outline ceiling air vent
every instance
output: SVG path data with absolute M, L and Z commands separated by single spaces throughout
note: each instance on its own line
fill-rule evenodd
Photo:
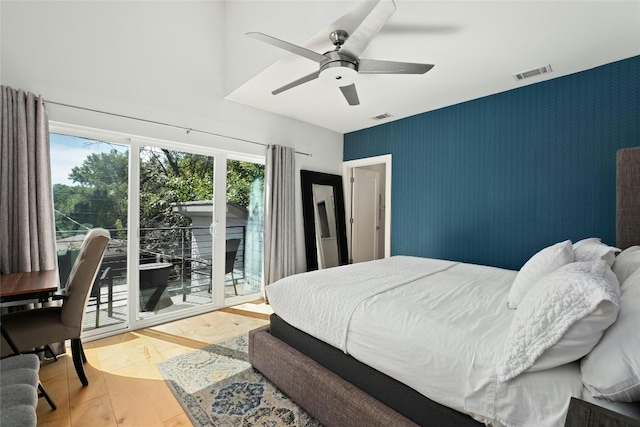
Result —
M 371 118 L 373 120 L 379 121 L 388 118 L 392 117 L 392 115 L 388 113 L 384 113 L 379 115 L 378 115 Z
M 542 67 L 522 72 L 514 75 L 514 78 L 518 81 L 535 76 L 542 74 L 551 72 L 552 70 L 551 65 L 547 65 Z

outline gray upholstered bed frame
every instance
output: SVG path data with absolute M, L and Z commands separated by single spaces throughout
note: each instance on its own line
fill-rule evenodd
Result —
M 616 162 L 616 246 L 623 250 L 633 245 L 637 245 L 640 240 L 640 147 L 633 147 L 617 151 Z
M 259 371 L 275 385 L 316 419 L 325 426 L 376 426 L 413 427 L 417 425 L 305 355 L 269 334 L 269 327 L 266 326 L 249 332 L 249 360 L 253 367 Z
M 271 318 L 271 325 L 249 332 L 249 362 L 274 384 L 325 426 L 403 426 L 478 427 L 482 425 L 466 415 L 436 403 L 407 386 L 345 354 L 341 351 L 293 327 L 274 314 Z

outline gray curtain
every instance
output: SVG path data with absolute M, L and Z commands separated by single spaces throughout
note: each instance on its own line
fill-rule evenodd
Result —
M 295 220 L 294 216 L 295 196 L 295 152 L 293 148 L 273 145 L 268 147 L 267 151 L 265 173 L 265 199 L 264 222 L 264 282 L 266 286 L 282 278 L 295 273 Z
M 0 273 L 25 272 L 56 269 L 56 260 L 55 229 L 51 177 L 48 122 L 42 98 L 31 93 L 13 89 L 7 86 L 1 86 L 0 110 Z M 54 355 L 65 353 L 64 342 L 50 344 L 50 348 Z M 5 310 L 31 309 L 36 307 L 32 304 L 27 306 L 11 307 Z M 60 301 L 53 301 L 43 305 L 59 305 Z
M 47 269 L 54 269 L 56 256 L 49 146 L 48 120 L 45 112 L 42 98 L 21 90 L 17 90 L 1 85 L 0 166 L 0 223 L 0 269 L 1 273 L 26 272 Z

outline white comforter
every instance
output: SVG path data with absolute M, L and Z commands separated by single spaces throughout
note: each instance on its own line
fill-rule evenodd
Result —
M 296 327 L 319 339 L 345 351 L 348 327 L 353 312 L 363 301 L 375 295 L 404 285 L 455 265 L 455 262 L 413 257 L 399 256 L 373 262 L 356 264 L 346 267 L 311 272 L 285 278 L 267 288 L 267 294 L 273 309 L 284 319 L 296 319 Z
M 507 308 L 506 300 L 510 286 L 517 272 L 484 266 L 410 257 L 394 257 L 386 259 L 297 275 L 267 286 L 267 295 L 275 313 L 292 325 L 347 352 L 357 359 L 406 384 L 433 400 L 490 424 L 513 426 L 563 426 L 570 395 L 580 397 L 582 388 L 577 364 L 570 364 L 549 370 L 523 374 L 505 383 L 497 382 L 496 369 L 514 312 Z

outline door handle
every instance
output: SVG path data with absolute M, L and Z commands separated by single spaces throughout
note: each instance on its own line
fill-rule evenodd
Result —
M 218 227 L 218 222 L 215 222 L 210 225 L 209 230 L 210 234 L 217 238 L 218 236 L 218 232 L 217 225 Z

